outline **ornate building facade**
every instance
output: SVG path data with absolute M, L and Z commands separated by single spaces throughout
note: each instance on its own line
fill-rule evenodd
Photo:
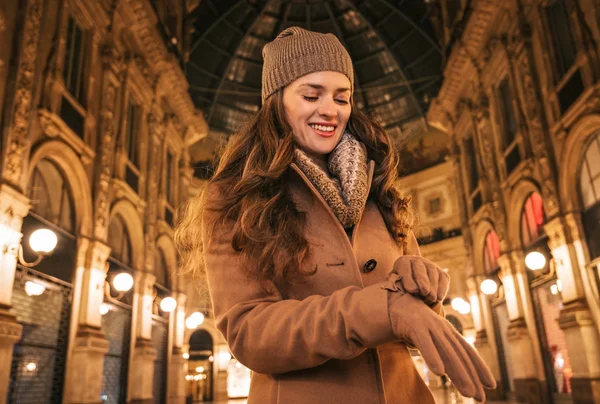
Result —
M 600 3 L 592 0 L 514 0 L 501 2 L 440 0 L 435 3 L 437 32 L 444 49 L 444 82 L 427 113 L 430 124 L 451 135 L 450 160 L 456 171 L 462 232 L 468 257 L 468 291 L 477 338 L 475 344 L 500 382 L 494 396 L 514 395 L 520 402 L 543 403 L 600 403 L 600 294 L 599 269 L 600 215 L 600 114 L 598 93 L 600 72 Z
M 188 146 L 207 135 L 206 121 L 192 103 L 183 69 L 187 37 L 184 19 L 194 1 L 105 0 L 21 0 L 0 3 L 0 111 L 1 144 L 0 165 L 0 403 L 58 403 L 185 402 L 186 363 L 183 355 L 186 308 L 185 282 L 174 275 L 177 263 L 172 237 L 175 208 L 188 196 L 191 177 Z M 57 246 L 51 254 L 35 254 L 29 244 L 31 233 L 43 227 L 57 234 Z

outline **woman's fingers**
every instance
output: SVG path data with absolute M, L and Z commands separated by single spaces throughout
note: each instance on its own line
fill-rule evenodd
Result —
M 488 367 L 483 360 L 478 354 L 474 348 L 465 340 L 461 337 L 460 342 L 462 344 L 470 358 L 476 370 L 478 375 L 481 382 L 485 388 L 492 389 L 496 388 L 496 382 L 495 378 Z
M 440 299 L 438 292 L 439 281 L 440 275 L 438 267 L 433 264 L 425 264 L 430 284 L 430 290 L 429 294 L 425 298 L 426 303 L 434 303 Z
M 446 373 L 444 362 L 441 357 L 433 341 L 429 330 L 425 330 L 417 333 L 411 340 L 411 341 L 418 350 L 419 350 L 430 370 L 436 375 L 440 376 Z
M 423 260 L 413 260 L 411 262 L 413 278 L 418 286 L 420 295 L 424 297 L 428 296 L 431 290 L 431 286 L 427 268 Z
M 485 394 L 483 385 L 471 357 L 467 352 L 467 348 L 461 344 L 460 340 L 464 340 L 463 337 L 453 330 L 448 330 L 446 334 L 448 339 L 455 351 L 462 359 L 464 365 L 470 375 L 471 380 L 475 387 L 475 393 L 473 397 L 478 401 L 481 402 L 485 400 Z
M 438 290 L 437 292 L 438 300 L 443 300 L 448 292 L 450 283 L 450 278 L 448 274 L 442 270 L 440 268 L 439 273 Z
M 448 377 L 450 378 L 455 386 L 463 396 L 470 397 L 474 397 L 477 390 L 462 360 L 454 349 L 442 327 L 434 330 L 430 330 L 435 345 L 444 363 Z

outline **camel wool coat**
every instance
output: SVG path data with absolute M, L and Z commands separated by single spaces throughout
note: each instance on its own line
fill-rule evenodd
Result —
M 206 271 L 217 327 L 223 333 L 235 358 L 253 371 L 248 404 L 390 404 L 394 403 L 435 404 L 433 397 L 416 369 L 406 346 L 396 340 L 391 328 L 388 310 L 388 291 L 381 288 L 397 258 L 403 254 L 419 255 L 419 248 L 412 232 L 405 252 L 393 240 L 374 201 L 368 200 L 360 221 L 356 226 L 350 239 L 334 214 L 314 186 L 296 165 L 291 165 L 287 182 L 293 200 L 298 210 L 307 212 L 306 236 L 311 245 L 312 253 L 306 264 L 310 268 L 318 268 L 316 274 L 299 283 L 289 283 L 285 288 L 272 286 L 273 293 L 265 292 L 259 283 L 248 276 L 240 255 L 231 246 L 232 228 L 216 227 L 210 238 L 207 230 L 203 228 L 203 237 Z M 368 163 L 369 189 L 373 179 L 374 161 Z M 435 311 L 442 311 L 439 302 Z

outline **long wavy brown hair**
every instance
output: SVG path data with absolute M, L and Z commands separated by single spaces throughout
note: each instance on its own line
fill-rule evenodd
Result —
M 289 167 L 293 163 L 296 144 L 283 105 L 283 89 L 268 98 L 257 114 L 236 135 L 232 136 L 224 150 L 215 173 L 202 194 L 188 201 L 179 212 L 180 219 L 175 232 L 175 242 L 182 260 L 181 267 L 184 272 L 202 273 L 203 269 L 201 228 L 206 225 L 210 235 L 214 230 L 233 232 L 232 248 L 241 254 L 250 275 L 266 285 L 273 281 L 275 285 L 313 274 L 316 269 L 303 266 L 310 254 L 311 248 L 304 234 L 307 213 L 298 211 L 291 199 L 286 183 Z M 375 172 L 369 196 L 375 200 L 388 230 L 398 244 L 402 244 L 413 224 L 413 216 L 409 210 L 409 198 L 402 197 L 394 185 L 397 179 L 398 159 L 391 139 L 382 126 L 353 107 L 346 129 L 366 145 L 368 158 L 375 161 Z M 207 198 L 216 191 L 218 198 Z M 206 219 L 211 223 L 201 223 Z

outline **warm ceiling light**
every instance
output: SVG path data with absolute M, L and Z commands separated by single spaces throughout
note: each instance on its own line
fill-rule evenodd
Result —
M 31 362 L 26 365 L 26 367 L 27 371 L 32 372 L 36 370 L 37 368 L 37 367 L 36 363 Z
M 57 244 L 57 238 L 56 234 L 52 231 L 48 229 L 38 229 L 32 233 L 29 239 L 29 244 L 33 251 L 39 254 L 48 254 L 53 251 Z

